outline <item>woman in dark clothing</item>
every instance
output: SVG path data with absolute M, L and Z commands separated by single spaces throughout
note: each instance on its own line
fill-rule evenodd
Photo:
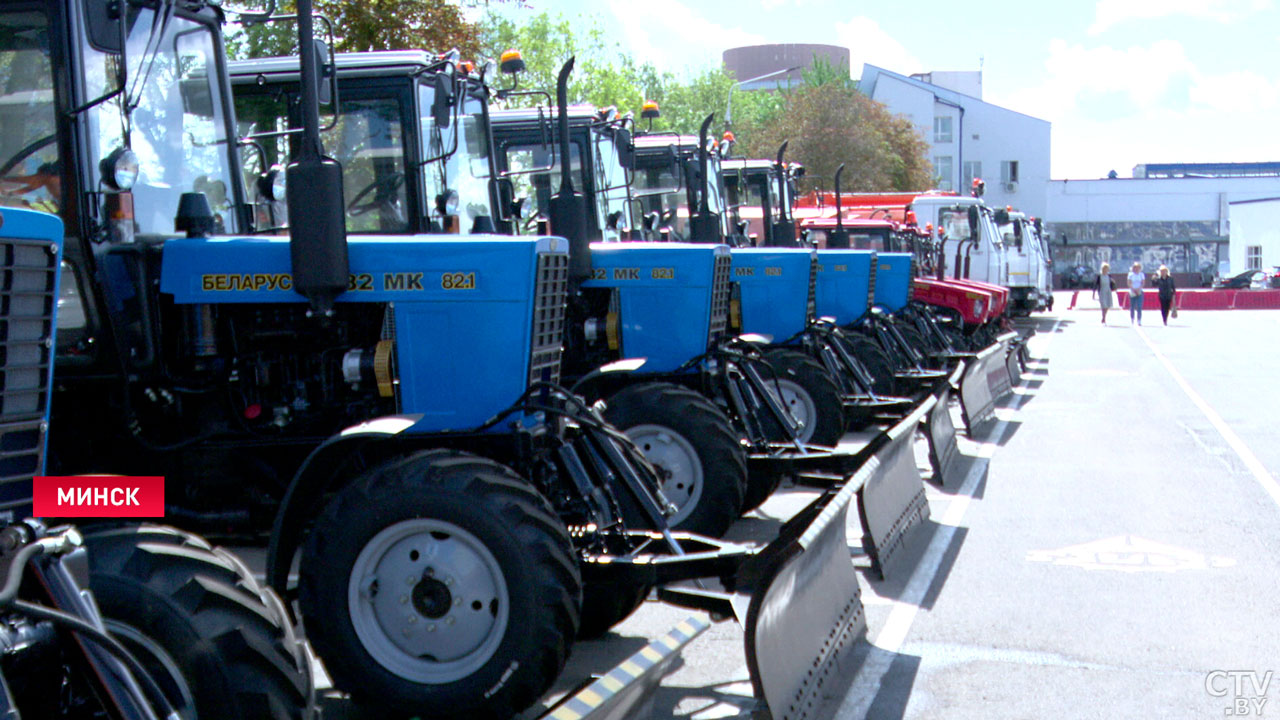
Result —
M 1154 283 L 1158 291 L 1158 296 L 1161 308 L 1162 318 L 1165 325 L 1167 325 L 1169 315 L 1174 303 L 1175 297 L 1175 285 L 1174 280 L 1170 274 L 1167 266 L 1161 265 Z

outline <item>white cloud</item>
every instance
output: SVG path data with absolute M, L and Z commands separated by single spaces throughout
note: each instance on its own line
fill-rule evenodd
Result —
M 835 28 L 838 44 L 850 49 L 850 71 L 856 77 L 861 75 L 863 64 L 868 63 L 902 74 L 911 74 L 926 70 L 922 62 L 911 53 L 895 38 L 883 30 L 877 22 L 865 16 L 858 16 L 847 21 L 836 23 Z
M 618 24 L 608 29 L 610 33 L 621 32 L 624 44 L 639 62 L 651 62 L 662 70 L 679 70 L 687 65 L 689 56 L 695 56 L 699 65 L 720 65 L 722 51 L 733 47 L 762 44 L 769 42 L 764 36 L 714 22 L 678 0 L 648 0 L 643 3 L 635 3 L 628 0 L 610 0 L 608 6 Z
M 1090 35 L 1096 35 L 1116 25 L 1132 20 L 1145 20 L 1177 16 L 1201 19 L 1224 23 L 1236 21 L 1254 12 L 1268 9 L 1272 4 L 1271 0 L 1099 0 L 1096 6 L 1094 22 L 1089 29 Z
M 1111 168 L 1126 176 L 1133 165 L 1141 162 L 1245 161 L 1273 152 L 1259 146 L 1258 139 L 1270 136 L 1276 110 L 1280 108 L 1280 83 L 1258 72 L 1234 71 L 1217 74 L 1200 70 L 1180 43 L 1169 39 L 1131 48 L 1092 47 L 1053 40 L 1045 67 L 1045 79 L 1037 86 L 1004 93 L 989 87 L 989 101 L 1053 122 L 1052 173 L 1054 177 L 1101 177 Z M 1177 156 L 1170 157 L 1170 148 L 1176 148 Z

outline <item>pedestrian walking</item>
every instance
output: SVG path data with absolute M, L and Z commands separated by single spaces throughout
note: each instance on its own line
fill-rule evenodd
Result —
M 1140 326 L 1143 306 L 1143 289 L 1146 279 L 1145 274 L 1142 270 L 1141 263 L 1135 261 L 1127 277 L 1129 297 L 1129 305 L 1131 324 L 1136 320 L 1136 324 Z
M 1158 290 L 1158 296 L 1160 304 L 1163 323 L 1167 325 L 1171 310 L 1173 307 L 1176 294 L 1175 282 L 1166 265 L 1161 265 L 1158 270 L 1158 274 L 1154 281 L 1155 285 Z
M 1099 301 L 1102 317 L 1101 322 L 1105 325 L 1108 310 L 1113 306 L 1113 293 L 1112 280 L 1110 273 L 1110 264 L 1104 262 L 1101 266 L 1097 277 L 1093 286 L 1093 296 Z

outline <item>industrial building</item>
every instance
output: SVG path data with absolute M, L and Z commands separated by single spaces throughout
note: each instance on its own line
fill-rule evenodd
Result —
M 998 206 L 1011 205 L 1039 218 L 1046 215 L 1045 187 L 1050 177 L 1050 123 L 982 100 L 982 71 L 923 73 L 907 76 L 869 64 L 864 66 L 858 89 L 873 99 L 885 104 L 892 112 L 910 117 L 931 145 L 930 157 L 941 189 L 967 193 L 974 177 L 985 180 L 987 203 Z

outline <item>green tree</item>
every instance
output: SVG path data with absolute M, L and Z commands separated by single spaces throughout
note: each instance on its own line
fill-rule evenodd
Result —
M 751 156 L 772 157 L 781 143 L 789 139 L 788 159 L 804 164 L 807 170 L 806 190 L 820 185 L 829 188 L 836 169 L 843 162 L 846 166 L 842 186 L 850 191 L 920 190 L 933 186 L 932 167 L 926 159 L 927 144 L 908 118 L 891 114 L 886 107 L 853 88 L 852 83 L 827 81 L 814 84 L 807 83 L 780 94 L 781 108 L 769 116 L 749 137 L 746 149 Z
M 343 52 L 406 49 L 418 49 L 441 53 L 457 47 L 465 58 L 475 58 L 480 50 L 481 25 L 466 18 L 468 10 L 489 6 L 488 0 L 315 0 L 316 12 L 333 22 L 335 50 Z M 296 50 L 296 32 L 293 22 L 283 22 L 234 28 L 228 36 L 228 53 L 237 58 L 293 54 Z M 277 14 L 296 12 L 293 0 L 281 0 L 276 9 Z M 270 0 L 247 0 L 244 6 L 257 10 L 265 8 Z M 513 3 L 521 0 L 491 0 L 500 3 Z

